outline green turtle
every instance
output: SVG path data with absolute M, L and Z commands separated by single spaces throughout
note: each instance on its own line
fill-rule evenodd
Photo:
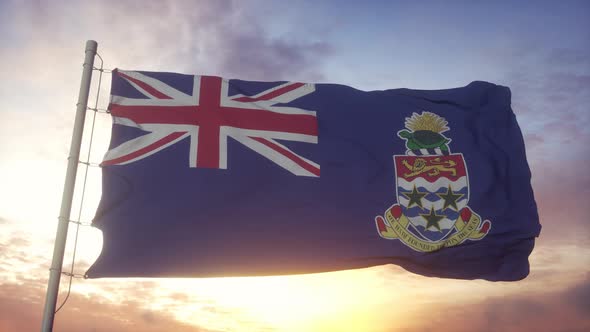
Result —
M 413 151 L 423 149 L 433 149 L 438 148 L 445 154 L 449 154 L 449 148 L 447 144 L 452 140 L 447 138 L 441 134 L 433 131 L 427 130 L 420 130 L 411 132 L 407 130 L 402 130 L 397 134 L 401 138 L 406 139 L 406 145 L 407 149 Z
M 434 154 L 440 154 L 447 155 L 451 153 L 447 144 L 452 140 L 441 134 L 449 129 L 448 123 L 444 118 L 432 112 L 424 111 L 421 114 L 415 113 L 405 119 L 405 126 L 407 130 L 401 130 L 397 133 L 399 137 L 406 140 L 406 145 L 408 152 L 412 152 L 413 155 Z M 440 149 L 440 151 L 435 151 L 435 149 Z

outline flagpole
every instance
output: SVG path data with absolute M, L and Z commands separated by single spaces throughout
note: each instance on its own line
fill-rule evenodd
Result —
M 85 57 L 76 111 L 75 120 L 69 154 L 68 163 L 60 211 L 52 261 L 50 271 L 42 323 L 42 332 L 51 332 L 53 329 L 53 325 L 58 294 L 63 261 L 72 204 L 75 186 L 75 182 L 86 113 L 95 55 L 97 51 L 97 42 L 92 40 L 87 40 L 85 50 Z

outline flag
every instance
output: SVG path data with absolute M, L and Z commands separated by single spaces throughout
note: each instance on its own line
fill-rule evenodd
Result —
M 109 109 L 113 119 L 111 143 L 102 163 L 103 194 L 92 224 L 103 232 L 103 251 L 87 272 L 88 277 L 207 277 L 279 275 L 323 272 L 395 264 L 412 272 L 428 276 L 463 279 L 520 280 L 529 274 L 528 258 L 540 229 L 522 135 L 510 106 L 510 89 L 478 80 L 460 88 L 432 91 L 404 89 L 365 92 L 344 85 L 291 82 L 257 82 L 217 77 L 154 72 L 114 70 Z

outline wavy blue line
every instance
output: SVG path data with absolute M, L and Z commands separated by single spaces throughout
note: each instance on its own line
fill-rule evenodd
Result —
M 438 191 L 432 192 L 431 190 L 427 189 L 424 187 L 417 187 L 417 190 L 421 192 L 425 192 L 437 194 L 435 193 L 446 193 L 448 187 L 442 187 L 437 190 Z M 453 190 L 454 193 L 460 193 L 466 195 L 468 191 L 468 187 L 467 186 L 462 188 L 458 191 Z M 413 192 L 410 190 L 404 189 L 403 187 L 399 186 L 398 187 L 398 193 L 405 192 Z
M 417 232 L 420 233 L 421 237 L 428 239 L 432 241 L 438 241 L 442 239 L 449 234 L 453 232 L 452 229 L 449 232 L 445 231 L 441 232 L 435 231 L 426 230 L 424 227 L 420 226 L 415 226 L 416 231 L 412 232 L 415 233 Z

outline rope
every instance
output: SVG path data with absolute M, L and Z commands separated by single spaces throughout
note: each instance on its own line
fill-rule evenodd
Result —
M 76 224 L 82 226 L 86 226 L 91 227 L 92 225 L 92 224 L 88 222 L 84 222 L 73 220 L 69 220 L 70 223 Z M 62 273 L 65 274 L 65 272 Z
M 79 164 L 82 164 L 87 166 L 88 167 L 100 167 L 100 164 L 99 163 L 95 163 L 79 161 Z
M 110 111 L 108 109 L 96 108 L 87 107 L 87 110 L 89 110 L 99 113 L 110 114 Z
M 89 145 L 88 146 L 88 151 L 86 161 L 79 161 L 79 163 L 86 166 L 84 176 L 82 190 L 82 194 L 79 208 L 77 221 L 68 220 L 76 225 L 76 227 L 71 267 L 69 272 L 62 272 L 63 275 L 69 277 L 67 293 L 63 301 L 55 311 L 56 314 L 66 303 L 69 298 L 71 291 L 72 281 L 74 277 L 79 278 L 85 278 L 85 275 L 79 274 L 75 274 L 74 272 L 76 253 L 80 226 L 90 226 L 90 224 L 84 224 L 80 222 L 83 206 L 87 181 L 88 171 L 90 166 L 98 166 L 98 164 L 90 163 L 90 157 L 94 134 L 96 115 L 98 113 L 105 113 L 107 112 L 100 112 L 98 106 L 100 91 L 102 80 L 102 74 L 105 72 L 113 72 L 110 70 L 105 70 L 103 67 L 104 62 L 101 56 L 97 53 L 95 54 L 100 60 L 100 68 L 92 67 L 99 72 L 99 77 L 95 103 L 93 108 L 86 108 L 94 111 L 92 121 Z

